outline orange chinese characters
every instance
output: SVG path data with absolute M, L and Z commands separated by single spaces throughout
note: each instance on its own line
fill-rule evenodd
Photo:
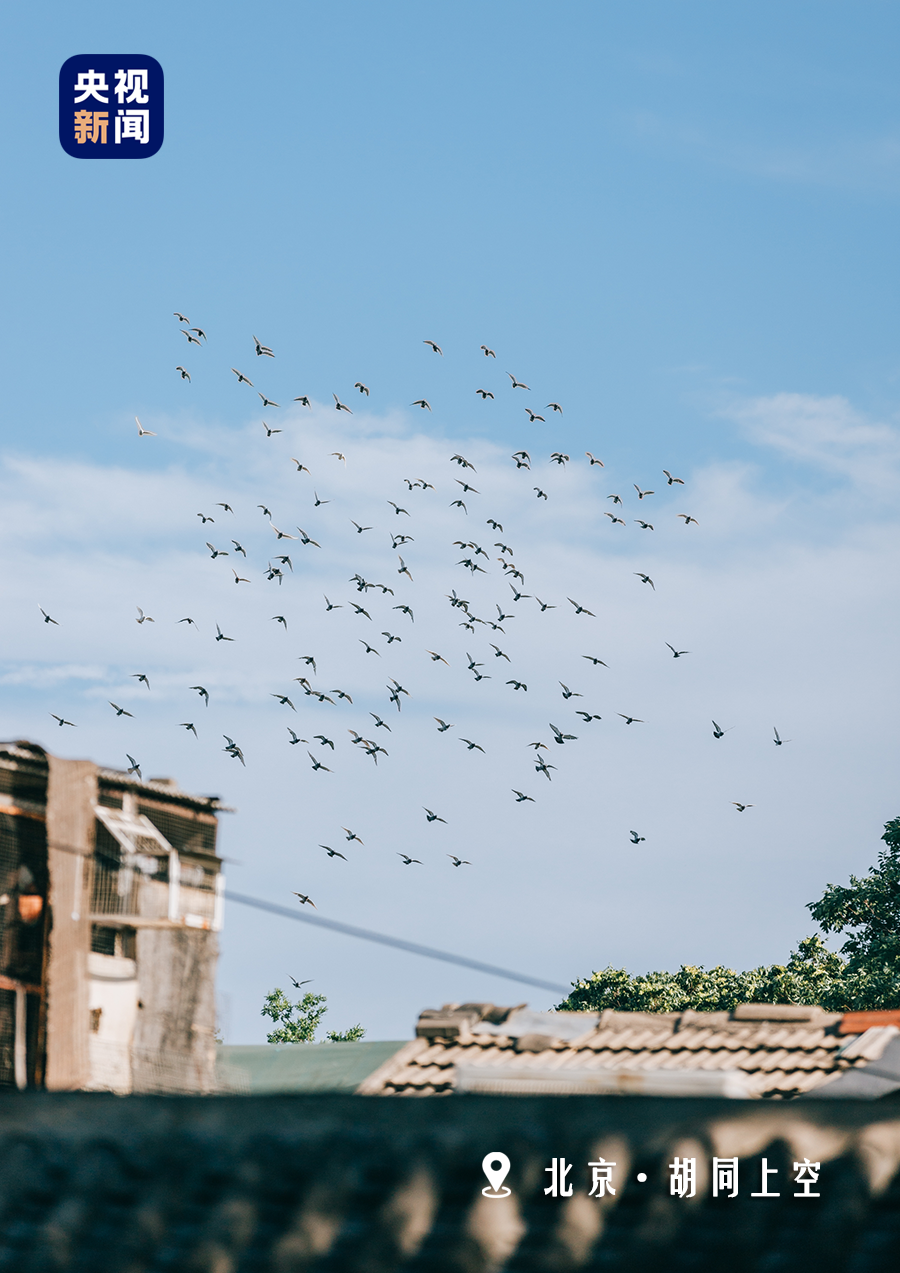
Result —
M 104 111 L 94 112 L 83 110 L 74 112 L 74 120 L 75 140 L 80 145 L 89 141 L 105 145 L 107 142 L 108 112 Z

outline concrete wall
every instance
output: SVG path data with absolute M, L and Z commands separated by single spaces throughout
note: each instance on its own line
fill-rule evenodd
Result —
M 438 1097 L 417 1099 L 328 1096 L 264 1097 L 134 1097 L 41 1092 L 0 1094 L 0 1267 L 19 1273 L 144 1273 L 164 1269 L 206 1273 L 307 1273 L 501 1273 L 564 1273 L 569 1270 L 641 1273 L 896 1273 L 900 1205 L 900 1107 L 874 1102 L 775 1102 L 629 1097 Z M 707 1165 L 712 1155 L 740 1158 L 740 1196 L 711 1198 Z M 510 1158 L 509 1197 L 499 1202 L 483 1197 L 482 1158 L 499 1149 Z M 695 1198 L 671 1196 L 668 1165 L 675 1156 L 697 1156 L 699 1167 Z M 795 1198 L 788 1178 L 794 1161 L 807 1157 L 822 1164 L 817 1198 Z M 616 1196 L 589 1198 L 590 1164 L 600 1156 L 616 1162 Z M 571 1198 L 547 1197 L 547 1168 L 554 1157 L 573 1163 Z M 761 1157 L 780 1174 L 769 1184 L 779 1197 L 758 1199 Z
M 90 861 L 94 840 L 94 804 L 97 792 L 97 768 L 92 762 L 68 760 L 48 756 L 49 765 L 46 816 L 51 924 L 46 975 L 46 1086 L 53 1091 L 86 1087 L 90 1077 L 87 961 L 90 945 L 90 925 L 85 913 Z
M 218 953 L 217 934 L 202 930 L 176 928 L 137 930 L 138 1005 L 133 1048 L 133 1082 L 135 1091 L 168 1091 L 208 1092 L 215 1090 L 215 972 Z

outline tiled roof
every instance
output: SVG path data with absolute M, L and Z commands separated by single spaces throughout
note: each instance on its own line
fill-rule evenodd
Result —
M 183 805 L 209 812 L 234 812 L 229 808 L 221 804 L 218 796 L 193 795 L 182 790 L 175 779 L 167 778 L 139 778 L 133 773 L 98 765 L 97 774 L 99 783 L 103 786 L 132 791 L 148 797 L 164 797 L 167 802 Z M 47 752 L 41 746 L 22 740 L 13 742 L 0 742 L 0 763 L 7 762 L 3 767 L 15 768 L 45 776 L 48 770 Z
M 892 1025 L 875 1026 L 867 1032 L 849 1036 L 839 1030 L 843 1016 L 817 1008 L 786 1005 L 740 1005 L 732 1012 L 654 1014 L 607 1011 L 601 1013 L 536 1013 L 484 1004 L 448 1005 L 421 1013 L 415 1038 L 359 1087 L 362 1094 L 449 1095 L 460 1086 L 470 1090 L 516 1091 L 516 1081 L 534 1080 L 518 1090 L 549 1091 L 589 1090 L 591 1078 L 599 1090 L 670 1090 L 693 1071 L 695 1095 L 705 1080 L 709 1091 L 733 1095 L 786 1098 L 809 1092 L 851 1068 L 862 1067 L 879 1057 L 897 1028 Z
M 132 790 L 147 796 L 163 797 L 171 803 L 187 805 L 215 812 L 231 812 L 232 810 L 220 804 L 220 797 L 214 796 L 192 795 L 180 789 L 175 779 L 142 779 L 128 772 L 101 766 L 97 770 L 99 783 L 117 788 Z

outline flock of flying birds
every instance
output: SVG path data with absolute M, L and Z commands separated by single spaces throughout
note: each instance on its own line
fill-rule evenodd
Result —
M 511 601 L 495 605 L 496 616 L 476 616 L 471 603 L 452 588 L 446 600 L 462 616 L 459 625 L 474 636 L 478 627 L 483 634 L 504 635 L 504 623 L 516 617 L 503 606 L 533 599 L 542 613 L 558 607 L 524 590 L 525 577 L 515 561 L 512 548 L 505 543 L 502 523 L 489 517 L 485 525 L 502 538 L 492 542 L 500 555 L 496 558 L 511 594 Z M 270 557 L 264 572 L 266 580 L 280 584 L 294 569 L 289 542 L 298 542 L 304 550 L 322 545 L 300 526 L 294 534 L 274 525 L 271 510 L 264 504 L 257 506 L 274 534 L 277 552 Z M 413 626 L 415 611 L 407 602 L 396 603 L 395 589 L 381 582 L 370 581 L 358 572 L 351 577 L 361 601 L 336 602 L 324 596 L 325 612 L 346 609 L 371 622 L 372 616 L 364 603 L 369 592 L 391 597 L 391 609 Z M 287 726 L 289 746 L 304 745 L 314 772 L 332 773 L 321 756 L 335 754 L 335 740 L 323 733 L 304 738 L 291 726 Z M 413 520 L 408 508 L 387 499 L 393 518 L 407 518 L 391 536 L 392 550 L 397 553 L 397 574 L 413 582 L 412 574 L 400 551 L 415 538 L 405 532 Z M 463 474 L 452 479 L 460 489 L 450 506 L 468 513 L 468 498 L 481 494 L 468 478 L 478 479 L 474 465 L 458 452 L 449 458 Z M 490 552 L 473 539 L 459 539 L 452 544 L 464 554 L 457 564 L 474 575 L 489 573 L 478 558 L 490 564 Z M 293 678 L 305 697 L 333 705 L 354 700 L 345 690 L 317 688 L 305 674 Z M 535 772 L 550 782 L 556 766 L 549 761 L 550 746 L 541 739 L 530 743 Z M 379 757 L 390 755 L 381 742 L 349 728 L 351 742 L 378 765 Z M 497 642 L 489 642 L 497 666 L 509 665 L 506 683 L 515 692 L 528 693 L 528 684 L 514 675 L 510 657 Z M 393 677 L 385 685 L 388 706 L 399 714 L 411 691 Z M 211 561 L 223 557 L 248 559 L 241 541 L 230 537 L 227 550 L 205 541 Z M 174 312 L 189 346 L 203 347 L 208 337 L 201 327 L 191 327 L 185 315 Z M 605 512 L 612 526 L 626 526 L 623 497 L 614 493 L 606 497 L 613 507 Z M 578 737 L 549 721 L 552 743 L 561 747 Z M 576 598 L 566 597 L 574 618 L 593 619 L 596 615 Z M 224 752 L 245 766 L 245 755 L 236 741 L 224 734 Z M 467 654 L 468 669 L 477 683 L 492 676 L 482 670 L 486 664 Z M 531 470 L 531 454 L 522 448 L 511 455 L 517 470 Z M 408 490 L 435 491 L 435 486 L 424 479 L 403 479 Z M 289 711 L 298 712 L 291 695 L 273 691 L 270 696 Z M 257 358 L 275 358 L 274 351 L 253 335 L 253 344 Z M 574 708 L 584 728 L 602 717 L 583 708 Z M 393 732 L 393 727 L 379 714 L 371 710 L 375 731 Z M 633 483 L 640 509 L 656 493 Z M 664 468 L 662 472 L 668 488 L 684 487 L 683 480 Z M 561 695 L 565 703 L 584 696 L 560 681 Z M 254 381 L 242 371 L 232 366 L 237 384 L 255 389 Z M 554 450 L 549 462 L 563 467 L 570 462 L 570 455 Z M 511 390 L 531 391 L 528 385 L 507 371 Z M 457 735 L 470 753 L 486 751 L 477 741 Z M 526 405 L 524 410 L 532 423 L 546 423 L 546 416 Z M 280 408 L 280 404 L 256 389 L 264 410 Z M 358 638 L 366 653 L 381 658 L 381 651 L 364 637 Z M 190 687 L 208 707 L 210 693 L 201 683 Z M 510 789 L 517 803 L 534 802 L 534 797 L 516 788 Z M 643 532 L 656 529 L 646 516 L 631 519 Z M 300 661 L 316 676 L 316 656 L 300 655 Z M 128 754 L 128 772 L 142 777 L 140 762 Z M 440 717 L 434 717 L 438 732 L 446 733 L 456 726 Z M 648 573 L 635 571 L 634 575 L 654 592 L 656 585 Z M 133 717 L 131 711 L 112 701 L 108 703 L 118 717 Z M 154 623 L 155 619 L 137 606 L 136 624 Z M 344 854 L 330 845 L 319 845 L 329 857 L 347 860 Z M 343 826 L 346 843 L 364 843 L 355 831 Z M 423 806 L 427 823 L 447 821 L 431 809 Z M 352 409 L 333 393 L 335 411 L 352 414 Z M 157 436 L 135 417 L 139 438 Z M 217 524 L 214 515 L 197 512 L 202 527 Z M 249 584 L 251 579 L 230 566 L 236 585 Z M 728 731 L 712 720 L 712 736 L 720 741 Z M 700 523 L 689 513 L 677 513 L 686 528 Z M 390 646 L 404 639 L 386 629 L 381 634 Z M 627 726 L 644 723 L 641 718 L 617 712 Z M 433 662 L 448 663 L 440 652 L 430 649 L 424 651 Z M 553 400 L 542 409 L 562 416 L 564 408 Z M 409 405 L 431 412 L 431 404 L 423 396 Z M 674 660 L 691 654 L 665 642 Z M 595 667 L 608 665 L 593 653 L 581 656 Z M 397 852 L 404 865 L 422 864 L 421 859 Z M 368 400 L 370 387 L 358 380 L 353 388 Z M 149 677 L 139 671 L 131 676 L 150 691 Z M 475 392 L 484 402 L 496 396 L 492 390 L 478 388 Z M 351 520 L 358 537 L 375 529 Z M 216 623 L 216 642 L 234 641 Z M 235 513 L 229 502 L 220 501 L 221 518 Z M 50 713 L 61 728 L 76 724 L 63 716 Z M 433 340 L 422 342 L 441 358 L 444 350 Z M 41 607 L 44 624 L 58 625 L 59 621 Z M 308 394 L 292 399 L 302 407 L 312 409 Z M 194 721 L 180 721 L 180 727 L 198 736 Z M 472 863 L 448 852 L 454 868 Z M 190 372 L 181 364 L 176 369 L 183 381 L 191 382 Z M 283 431 L 261 422 L 268 439 Z M 288 619 L 278 613 L 270 617 L 287 631 Z M 603 467 L 603 461 L 587 451 L 588 465 Z M 634 846 L 646 839 L 633 829 L 628 833 Z M 496 359 L 495 351 L 483 344 L 480 349 L 486 359 Z M 550 498 L 539 485 L 532 488 L 538 501 Z M 732 801 L 738 813 L 754 807 L 751 803 Z M 291 459 L 298 473 L 311 473 L 299 459 Z M 776 727 L 772 741 L 779 747 L 792 740 L 782 739 Z M 314 492 L 314 508 L 331 503 Z M 307 894 L 297 892 L 301 904 L 316 905 Z M 346 465 L 346 454 L 336 450 L 331 457 Z M 177 622 L 196 627 L 194 618 L 185 616 Z M 318 742 L 319 756 L 309 749 Z

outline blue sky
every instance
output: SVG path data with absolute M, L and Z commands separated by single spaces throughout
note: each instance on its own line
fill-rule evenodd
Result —
M 878 3 L 453 5 L 271 4 L 259 15 L 239 6 L 158 4 L 144 14 L 101 2 L 84 11 L 49 3 L 9 14 L 2 56 L 8 120 L 0 143 L 11 196 L 4 207 L 2 475 L 4 498 L 3 732 L 113 764 L 123 761 L 124 735 L 106 715 L 138 657 L 153 664 L 161 688 L 128 738 L 154 772 L 175 772 L 188 789 L 216 790 L 241 810 L 223 833 L 234 886 L 281 902 L 302 877 L 325 914 L 567 982 L 611 961 L 634 968 L 779 959 L 810 928 L 802 904 L 873 859 L 882 821 L 895 815 L 894 674 L 898 371 L 896 218 L 900 172 L 895 6 Z M 255 504 L 278 500 L 276 522 L 324 529 L 322 565 L 305 566 L 280 591 L 297 638 L 334 654 L 333 672 L 370 689 L 355 629 L 325 629 L 318 598 L 361 566 L 350 517 L 386 530 L 384 500 L 403 500 L 407 458 L 424 463 L 442 498 L 410 509 L 424 531 L 410 557 L 430 642 L 457 616 L 436 607 L 461 571 L 444 551 L 459 528 L 446 508 L 457 449 L 472 456 L 533 590 L 580 586 L 595 599 L 614 682 L 596 690 L 598 742 L 582 740 L 527 824 L 494 797 L 523 775 L 506 757 L 534 725 L 520 702 L 460 678 L 444 689 L 405 652 L 393 675 L 414 673 L 419 696 L 390 778 L 337 765 L 330 793 L 299 767 L 267 698 L 290 677 L 268 629 L 272 585 L 259 574 L 272 545 Z M 403 1038 L 420 1007 L 444 1000 L 517 995 L 514 987 L 230 910 L 222 966 L 223 1013 L 229 1039 L 261 1039 L 261 994 L 303 971 L 333 1002 L 331 1025 L 361 1018 L 375 1036 Z M 166 143 L 152 160 L 101 164 L 69 159 L 56 140 L 58 66 L 89 51 L 151 53 L 166 71 Z M 534 681 L 560 656 L 533 717 L 556 721 L 555 681 L 575 675 L 582 634 L 557 609 L 516 625 L 515 654 Z M 478 863 L 445 879 L 433 860 L 425 883 L 388 869 L 388 855 L 422 842 L 408 808 L 443 799 L 454 812 L 445 839 Z M 193 752 L 178 730 L 186 676 L 218 677 L 225 706 L 216 726 L 249 743 L 246 774 L 216 749 L 213 728 Z M 220 499 L 235 503 L 254 583 L 228 591 L 206 557 L 195 514 Z M 501 756 L 477 776 L 435 750 L 428 722 L 443 700 L 481 724 Z M 383 855 L 338 884 L 333 861 L 303 857 L 350 815 L 368 822 Z M 216 665 L 220 647 L 185 648 L 174 611 L 187 604 L 230 618 L 245 644 Z M 603 520 L 607 496 L 654 486 L 652 553 L 630 497 L 627 531 Z M 637 699 L 656 732 L 640 744 L 610 724 Z M 551 497 L 543 509 L 507 457 L 523 446 Z M 710 750 L 709 719 L 731 714 L 728 758 Z M 209 332 L 208 346 L 189 353 L 172 311 Z M 39 604 L 64 616 L 56 646 L 34 624 Z M 475 587 L 485 614 L 508 587 L 500 575 Z M 626 852 L 636 818 L 650 826 L 643 863 Z M 76 718 L 78 739 L 49 733 L 48 711 Z M 131 619 L 138 603 L 159 615 L 151 644 Z M 554 399 L 565 414 L 531 425 L 523 411 Z M 693 651 L 677 664 L 655 661 L 668 639 Z M 468 633 L 444 638 L 464 676 Z M 258 410 L 257 387 L 282 404 L 276 421 Z M 275 349 L 275 360 L 255 357 L 251 332 Z M 686 478 L 672 501 L 661 468 Z M 352 419 L 330 409 L 334 392 L 355 409 Z M 376 579 L 392 562 L 365 549 Z M 654 596 L 632 576 L 639 568 L 655 577 Z M 552 449 L 572 455 L 565 469 L 547 464 Z M 333 505 L 310 510 L 308 484 Z M 313 399 L 310 413 L 286 405 L 300 393 Z M 291 455 L 305 459 L 313 477 L 292 473 Z M 773 721 L 792 743 L 771 747 Z M 158 437 L 137 440 L 134 415 Z M 732 818 L 731 799 L 757 806 Z M 267 441 L 260 418 L 284 432 Z M 533 388 L 512 391 L 507 371 Z

